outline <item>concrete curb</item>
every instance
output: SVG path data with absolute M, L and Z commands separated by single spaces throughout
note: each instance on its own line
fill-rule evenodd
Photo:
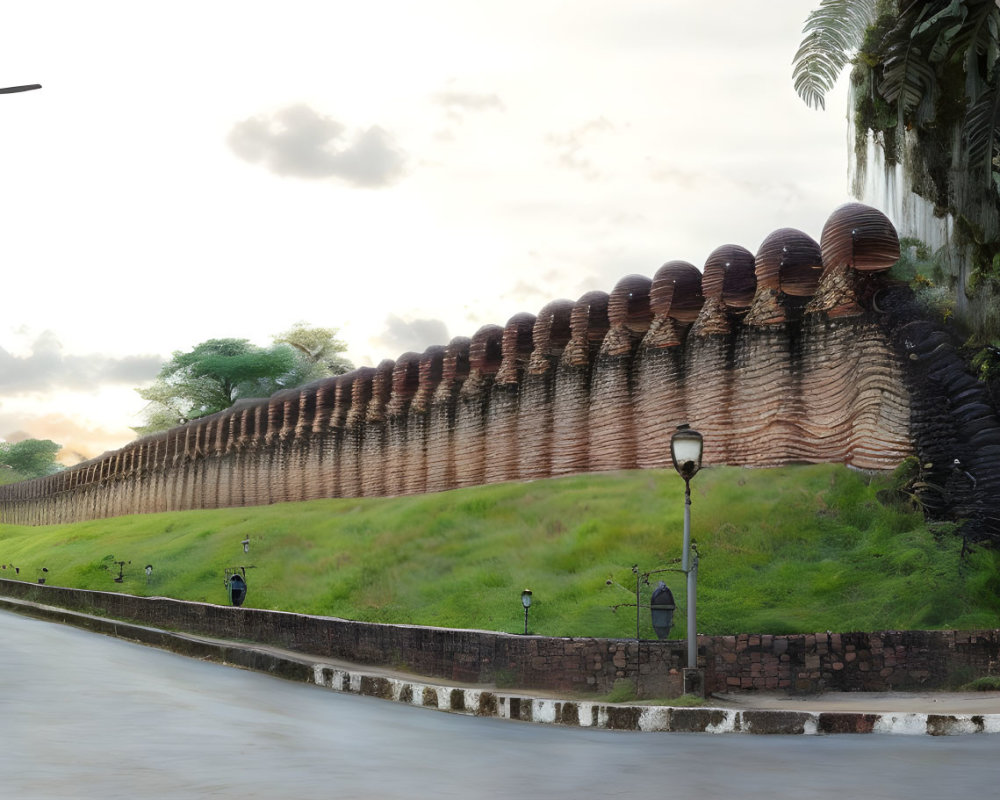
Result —
M 677 707 L 613 704 L 536 698 L 487 690 L 452 687 L 373 675 L 315 664 L 312 682 L 337 691 L 362 695 L 453 713 L 546 724 L 557 724 L 587 728 L 649 732 L 780 734 L 808 734 L 865 733 L 951 735 L 978 733 L 1000 733 L 1000 714 L 982 715 L 942 715 L 914 713 L 809 712 L 765 709 L 745 710 L 705 707 Z
M 66 624 L 193 657 L 309 683 L 340 692 L 356 694 L 451 713 L 508 720 L 620 731 L 808 735 L 851 733 L 953 735 L 1000 732 L 1000 714 L 958 715 L 915 713 L 809 712 L 788 710 L 632 705 L 543 698 L 482 688 L 471 688 L 388 676 L 371 669 L 345 667 L 261 645 L 225 641 L 159 629 L 20 600 L 0 597 L 0 608 L 20 614 Z

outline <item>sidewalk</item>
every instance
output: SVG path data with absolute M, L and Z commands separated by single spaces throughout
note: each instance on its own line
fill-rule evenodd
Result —
M 903 712 L 929 714 L 966 715 L 1000 715 L 1000 692 L 827 692 L 820 695 L 791 696 L 777 693 L 733 694 L 719 694 L 712 697 L 727 707 L 779 710 L 792 709 L 811 712 L 872 713 L 896 713 Z
M 554 693 L 510 687 L 458 684 L 378 667 L 361 666 L 258 644 L 229 641 L 148 627 L 11 598 L 0 598 L 0 609 L 79 627 L 194 657 L 310 683 L 336 691 L 353 693 L 440 711 L 516 721 L 605 729 L 653 732 L 792 734 L 868 733 L 949 735 L 979 733 L 1000 733 L 1000 692 L 838 693 L 804 696 L 764 693 L 725 694 L 709 697 L 703 707 L 677 707 L 562 697 Z

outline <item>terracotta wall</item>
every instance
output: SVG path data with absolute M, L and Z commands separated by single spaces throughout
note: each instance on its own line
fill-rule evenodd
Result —
M 266 398 L 241 402 L 226 411 L 138 441 L 50 477 L 0 488 L 0 522 L 46 525 L 126 514 L 340 497 L 400 495 L 575 472 L 669 466 L 669 437 L 680 423 L 690 423 L 706 435 L 706 464 L 767 466 L 796 462 L 841 462 L 865 469 L 891 469 L 914 450 L 911 422 L 911 388 L 906 385 L 907 354 L 893 338 L 876 298 L 888 285 L 882 274 L 899 256 L 895 231 L 878 211 L 851 203 L 832 214 L 819 244 L 803 232 L 784 228 L 768 237 L 756 255 L 733 244 L 714 250 L 701 270 L 680 260 L 666 263 L 651 277 L 627 275 L 612 290 L 549 303 L 536 315 L 516 314 L 505 326 L 487 325 L 473 336 Z

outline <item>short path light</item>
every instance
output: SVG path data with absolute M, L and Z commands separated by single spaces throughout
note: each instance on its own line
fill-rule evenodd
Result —
M 237 607 L 242 605 L 247 595 L 248 589 L 248 585 L 246 579 L 246 570 L 254 568 L 254 565 L 243 566 L 224 568 L 225 578 L 224 583 L 231 605 Z
M 614 613 L 620 608 L 630 606 L 636 608 L 636 640 L 641 642 L 641 609 L 650 608 L 652 625 L 658 639 L 667 639 L 673 626 L 673 618 L 676 607 L 672 592 L 661 579 L 652 591 L 649 605 L 642 604 L 640 594 L 642 585 L 650 585 L 649 579 L 653 575 L 669 572 L 683 572 L 683 570 L 673 567 L 667 567 L 644 571 L 640 570 L 639 565 L 634 563 L 631 570 L 635 578 L 635 603 L 619 603 L 610 607 Z M 626 591 L 630 591 L 610 577 L 606 582 L 606 586 L 615 586 Z M 671 563 L 679 563 L 681 559 L 673 559 Z
M 244 539 L 241 543 L 242 544 L 244 553 L 249 553 L 250 539 L 248 538 Z
M 667 639 L 673 626 L 673 617 L 676 607 L 672 592 L 664 581 L 659 581 L 650 598 L 651 622 L 658 639 L 663 640 Z
M 674 466 L 685 482 L 685 497 L 682 566 L 682 570 L 687 576 L 687 610 L 688 670 L 697 670 L 696 587 L 698 562 L 697 551 L 692 555 L 690 524 L 690 508 L 691 504 L 690 481 L 700 469 L 703 450 L 703 436 L 686 424 L 681 424 L 671 438 L 671 453 Z M 699 680 L 693 672 L 692 679 Z
M 532 592 L 528 589 L 524 589 L 521 595 L 521 601 L 524 608 L 524 634 L 527 635 L 528 631 L 528 611 L 532 603 Z

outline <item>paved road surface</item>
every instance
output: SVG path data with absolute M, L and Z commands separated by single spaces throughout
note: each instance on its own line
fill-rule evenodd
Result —
M 868 736 L 788 737 L 726 735 L 620 733 L 462 717 L 320 689 L 182 657 L 75 629 L 0 612 L 0 795 L 13 798 L 338 798 L 704 798 L 904 798 L 994 797 L 1000 780 L 1000 738 L 988 735 L 945 737 Z

